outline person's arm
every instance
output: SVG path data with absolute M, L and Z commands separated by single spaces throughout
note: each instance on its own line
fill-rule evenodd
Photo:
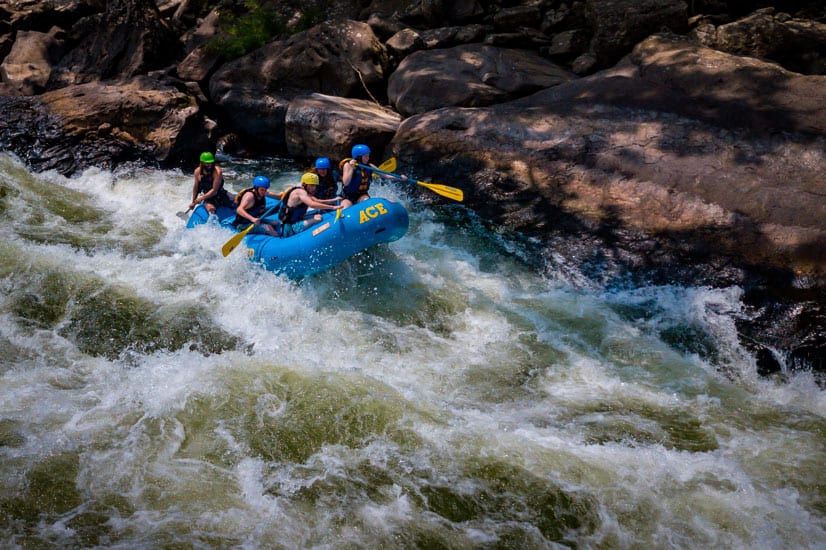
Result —
M 407 181 L 408 177 L 403 174 L 399 176 L 386 173 L 373 172 L 374 175 L 393 180 L 398 181 Z M 378 167 L 371 163 L 369 166 L 378 170 L 380 170 Z
M 304 204 L 311 208 L 314 208 L 318 210 L 337 210 L 342 207 L 339 205 L 332 205 L 327 203 L 332 199 L 324 201 L 316 199 L 311 196 L 305 192 L 302 192 L 298 197 Z
M 200 166 L 194 170 L 194 183 L 192 193 L 192 200 L 190 206 L 189 204 L 189 209 L 193 209 L 198 203 L 198 192 L 200 176 Z
M 350 182 L 353 176 L 355 169 L 356 164 L 357 166 L 357 161 L 354 160 L 344 164 L 342 171 L 342 179 L 341 177 L 342 184 L 342 189 L 346 187 Z
M 254 197 L 252 197 L 253 191 L 244 194 L 241 202 L 237 208 L 236 213 L 240 216 L 248 220 L 252 223 L 258 225 L 261 219 L 254 217 L 246 210 L 254 204 Z

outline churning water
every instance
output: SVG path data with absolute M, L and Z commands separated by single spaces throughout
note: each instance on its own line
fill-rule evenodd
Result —
M 319 276 L 295 283 L 255 267 L 241 249 L 224 259 L 219 250 L 231 234 L 210 224 L 188 231 L 175 213 L 187 207 L 192 178 L 177 171 L 89 171 L 75 178 L 30 173 L 16 160 L 0 155 L 0 286 L 0 539 L 5 547 L 213 548 L 222 547 L 548 548 L 560 545 L 596 548 L 826 548 L 826 396 L 806 373 L 793 374 L 783 383 L 758 378 L 753 359 L 738 345 L 733 321 L 739 313 L 739 289 L 668 287 L 600 288 L 585 282 L 572 264 L 542 275 L 530 268 L 530 246 L 486 229 L 458 204 L 426 204 L 393 185 L 378 185 L 376 194 L 402 201 L 410 210 L 411 230 L 402 240 L 372 249 Z M 237 190 L 259 170 L 285 184 L 296 176 L 295 167 L 277 160 L 256 164 L 227 164 L 228 183 Z

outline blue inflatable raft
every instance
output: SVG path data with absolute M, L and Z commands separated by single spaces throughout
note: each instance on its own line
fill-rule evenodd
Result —
M 291 237 L 281 238 L 263 234 L 248 234 L 241 245 L 246 247 L 249 259 L 253 262 L 262 264 L 268 270 L 294 278 L 305 277 L 328 269 L 352 256 L 377 244 L 396 241 L 406 234 L 409 223 L 407 210 L 400 204 L 384 198 L 372 198 L 341 211 L 340 217 L 336 220 L 334 211 L 324 211 L 322 221 Z M 191 228 L 207 222 L 209 217 L 205 208 L 200 204 L 193 210 L 186 227 Z M 220 224 L 235 231 L 232 223 L 236 214 L 231 208 L 219 207 L 216 213 Z M 267 197 L 267 208 L 279 205 L 280 201 Z

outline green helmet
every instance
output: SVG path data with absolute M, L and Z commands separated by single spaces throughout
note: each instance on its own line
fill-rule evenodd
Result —
M 205 163 L 214 163 L 215 161 L 213 154 L 209 152 L 203 152 L 200 156 L 200 162 Z

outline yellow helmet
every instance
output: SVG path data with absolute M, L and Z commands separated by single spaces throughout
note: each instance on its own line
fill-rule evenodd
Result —
M 306 185 L 319 185 L 319 179 L 318 175 L 313 173 L 308 172 L 301 175 L 301 184 Z

